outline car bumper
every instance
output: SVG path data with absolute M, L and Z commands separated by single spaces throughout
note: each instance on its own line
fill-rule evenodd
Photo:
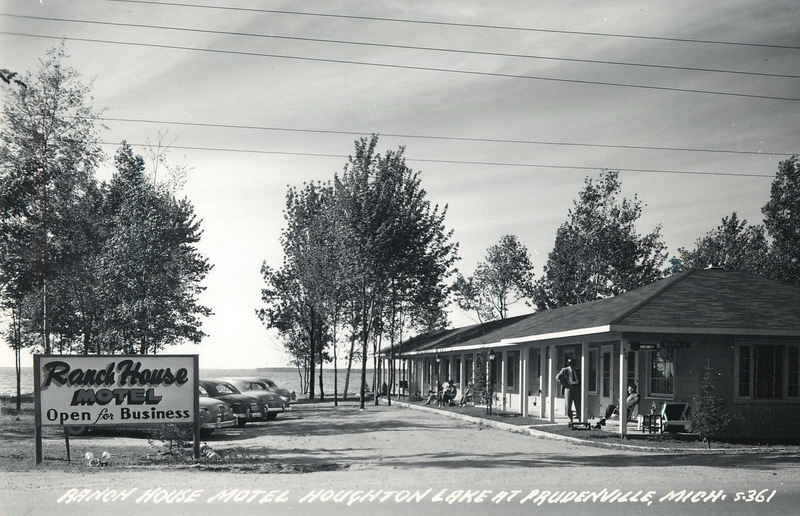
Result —
M 277 413 L 284 412 L 284 408 L 280 407 L 267 407 L 266 409 L 268 413 Z
M 245 414 L 235 414 L 236 418 L 240 419 L 244 419 L 248 421 L 252 421 L 257 420 L 265 416 L 262 412 L 251 412 L 249 415 Z
M 233 420 L 201 423 L 200 428 L 203 429 L 217 429 L 231 427 L 236 425 L 236 419 L 231 419 Z

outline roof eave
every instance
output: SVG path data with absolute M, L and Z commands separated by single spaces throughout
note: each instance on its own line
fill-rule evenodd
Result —
M 683 334 L 703 334 L 757 336 L 779 336 L 800 337 L 800 328 L 786 329 L 771 329 L 757 328 L 735 327 L 693 327 L 671 326 L 649 326 L 635 325 L 613 324 L 611 327 L 612 331 L 631 333 L 660 333 Z
M 429 355 L 433 354 L 475 350 L 480 349 L 506 347 L 517 344 L 609 333 L 693 334 L 707 335 L 709 334 L 724 335 L 755 336 L 795 337 L 800 337 L 800 328 L 792 329 L 778 329 L 719 327 L 650 326 L 612 324 L 565 331 L 511 338 L 494 342 L 460 346 L 452 346 L 397 353 L 397 356 Z

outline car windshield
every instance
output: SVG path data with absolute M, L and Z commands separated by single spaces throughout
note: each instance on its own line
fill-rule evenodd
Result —
M 267 389 L 267 385 L 265 383 L 259 382 L 251 382 L 251 390 L 265 390 Z
M 221 383 L 216 385 L 216 389 L 219 394 L 239 394 L 239 392 L 233 385 L 226 383 Z
M 266 381 L 265 379 L 266 384 L 273 388 L 275 388 L 278 386 L 272 381 L 267 379 Z
M 237 386 L 241 389 L 245 391 L 261 390 L 263 388 L 258 384 L 253 382 L 247 381 L 239 381 L 238 383 L 237 381 Z

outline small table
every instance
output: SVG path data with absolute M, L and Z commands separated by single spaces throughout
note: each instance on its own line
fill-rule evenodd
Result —
M 642 429 L 644 432 L 645 430 L 649 433 L 663 433 L 663 416 L 660 414 L 643 414 Z

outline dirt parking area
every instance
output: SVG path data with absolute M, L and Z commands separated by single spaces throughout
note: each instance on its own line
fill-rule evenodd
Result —
M 13 507 L 11 514 L 108 514 L 109 505 L 94 504 L 61 505 L 56 500 L 71 489 L 122 486 L 137 490 L 137 495 L 150 489 L 201 490 L 205 497 L 233 488 L 252 490 L 276 489 L 288 493 L 289 501 L 279 513 L 350 514 L 396 514 L 398 506 L 370 502 L 350 507 L 332 502 L 307 504 L 302 497 L 321 488 L 335 492 L 381 490 L 431 491 L 427 500 L 414 510 L 436 511 L 437 515 L 487 513 L 485 506 L 462 504 L 427 505 L 440 490 L 499 493 L 567 489 L 657 491 L 660 495 L 674 489 L 723 489 L 733 497 L 737 490 L 760 489 L 777 490 L 767 513 L 790 514 L 800 501 L 800 456 L 761 454 L 713 456 L 632 452 L 590 447 L 502 431 L 407 408 L 370 406 L 362 412 L 354 402 L 335 407 L 330 403 L 298 405 L 294 411 L 280 415 L 276 421 L 218 432 L 206 441 L 223 459 L 219 461 L 154 461 L 154 447 L 141 435 L 104 432 L 72 439 L 73 456 L 79 458 L 68 465 L 64 460 L 64 438 L 55 432 L 45 440 L 45 467 L 33 467 L 33 437 L 30 422 L 2 420 L 6 438 L 0 442 L 0 478 L 7 487 L 0 495 L 0 507 Z M 110 468 L 87 468 L 82 457 L 88 450 L 96 454 L 109 451 L 113 458 Z M 728 503 L 712 506 L 715 514 L 751 514 L 756 507 Z M 264 514 L 265 507 L 242 504 L 224 514 Z M 187 513 L 165 505 L 148 505 L 150 515 Z M 503 505 L 503 514 L 527 514 L 536 508 L 513 504 Z M 205 501 L 188 512 L 218 514 L 221 508 Z M 592 505 L 593 512 L 618 514 L 618 505 Z M 143 508 L 131 500 L 120 503 L 119 514 Z M 647 511 L 674 515 L 676 507 L 654 506 Z M 563 504 L 559 513 L 573 513 L 577 507 Z M 630 506 L 622 513 L 640 513 L 642 508 Z M 688 505 L 679 507 L 684 514 Z

